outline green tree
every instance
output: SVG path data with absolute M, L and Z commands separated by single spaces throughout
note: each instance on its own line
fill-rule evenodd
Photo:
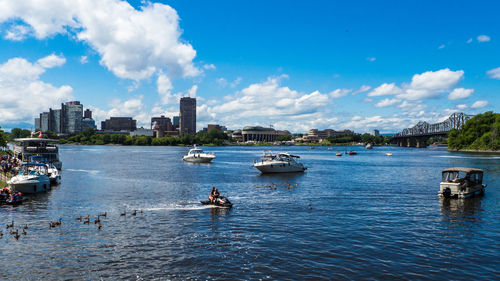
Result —
M 11 139 L 20 138 L 26 138 L 31 136 L 31 131 L 29 130 L 17 128 L 15 128 L 11 130 Z
M 7 147 L 7 138 L 4 132 L 1 128 L 1 125 L 0 128 L 0 147 Z

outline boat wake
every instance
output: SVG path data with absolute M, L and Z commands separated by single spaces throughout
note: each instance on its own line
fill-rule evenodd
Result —
M 181 210 L 198 210 L 205 209 L 216 208 L 216 206 L 208 205 L 203 205 L 199 202 L 189 202 L 185 203 L 176 203 L 170 204 L 151 207 L 145 208 L 142 209 L 145 211 L 162 211 Z
M 80 172 L 92 174 L 96 174 L 100 172 L 97 170 L 93 170 L 77 169 L 66 169 L 63 171 L 76 172 Z

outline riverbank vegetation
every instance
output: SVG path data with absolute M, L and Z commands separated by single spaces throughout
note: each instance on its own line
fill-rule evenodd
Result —
M 154 138 L 146 136 L 131 136 L 123 134 L 98 134 L 92 129 L 88 129 L 78 134 L 67 138 L 59 138 L 59 144 L 73 144 L 96 145 L 116 144 L 117 145 L 134 145 L 145 146 L 152 145 L 157 146 L 174 145 L 191 145 L 195 144 L 206 145 L 224 145 L 232 140 L 225 134 L 219 131 L 213 130 L 209 132 L 199 132 L 194 135 L 187 134 L 180 136 L 168 136 L 160 138 Z
M 1 128 L 0 126 L 0 148 L 6 147 L 7 146 L 7 142 L 8 140 L 6 135 L 2 129 Z
M 500 113 L 494 113 L 490 111 L 475 116 L 467 121 L 461 130 L 452 129 L 448 135 L 448 147 L 452 150 L 480 150 L 484 151 L 488 150 L 492 151 L 496 151 L 500 150 Z

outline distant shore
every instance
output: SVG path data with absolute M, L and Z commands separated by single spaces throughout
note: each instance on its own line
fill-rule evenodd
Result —
M 464 149 L 456 150 L 448 149 L 448 151 L 453 152 L 457 152 L 474 153 L 479 153 L 496 154 L 500 154 L 500 150 L 480 150 Z

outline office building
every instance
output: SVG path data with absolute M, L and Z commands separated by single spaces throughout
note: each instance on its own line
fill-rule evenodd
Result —
M 180 134 L 196 134 L 196 98 L 184 97 L 180 101 L 180 107 L 179 124 Z
M 173 130 L 173 126 L 170 118 L 169 118 L 162 115 L 159 117 L 152 117 L 151 120 L 151 129 L 159 131 L 163 131 L 163 132 L 167 131 L 171 131 Z
M 379 136 L 380 134 L 379 130 L 375 129 L 372 131 L 372 135 L 375 136 Z
M 45 132 L 49 131 L 54 132 L 60 134 L 74 134 L 78 133 L 82 131 L 83 109 L 83 105 L 78 101 L 71 101 L 61 105 L 61 109 L 54 109 L 50 108 L 48 112 L 42 112 L 38 118 L 35 118 L 35 129 Z M 87 109 L 86 114 L 90 114 L 91 119 L 91 111 Z
M 101 130 L 104 131 L 133 131 L 137 129 L 136 124 L 136 120 L 132 119 L 132 117 L 109 117 L 111 118 L 101 122 Z
M 87 108 L 84 112 L 83 118 L 86 119 L 92 119 L 92 111 L 88 109 Z

